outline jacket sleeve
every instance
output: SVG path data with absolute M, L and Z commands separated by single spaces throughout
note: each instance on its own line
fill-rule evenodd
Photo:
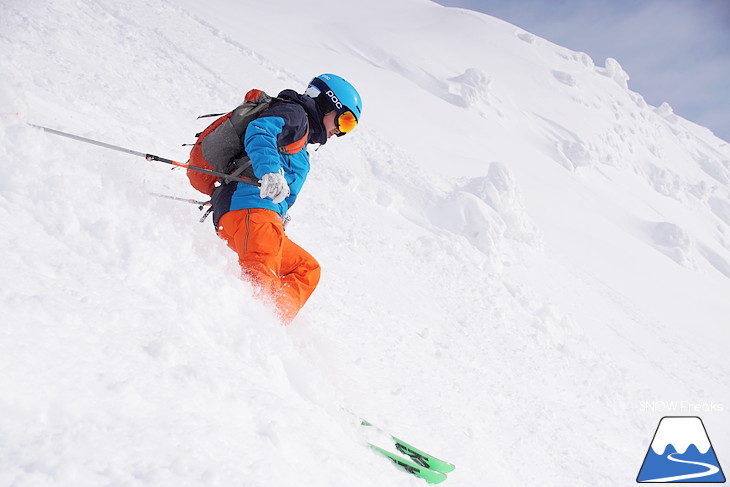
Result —
M 264 174 L 280 172 L 282 168 L 278 148 L 278 135 L 281 133 L 285 123 L 284 119 L 277 117 L 261 117 L 251 122 L 247 127 L 244 140 L 244 146 L 247 154 L 251 161 L 254 172 L 257 178 L 261 178 Z
M 251 160 L 255 175 L 259 178 L 269 172 L 279 172 L 282 168 L 279 148 L 284 147 L 303 137 L 307 130 L 307 115 L 303 108 L 293 103 L 279 103 L 266 110 L 262 115 L 248 125 L 244 138 L 244 146 L 247 154 Z

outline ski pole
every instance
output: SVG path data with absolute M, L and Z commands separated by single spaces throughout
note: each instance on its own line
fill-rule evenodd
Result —
M 198 205 L 198 208 L 201 212 L 206 206 L 210 207 L 199 220 L 202 224 L 206 220 L 209 214 L 213 212 L 212 199 L 206 202 L 197 200 L 178 197 L 154 192 L 150 192 L 151 195 L 162 198 L 167 199 L 189 203 Z
M 96 140 L 76 135 L 50 128 L 30 123 L 26 123 L 30 126 L 57 135 L 79 141 L 109 149 L 137 156 L 143 157 L 148 161 L 156 161 L 188 169 L 218 177 L 227 182 L 234 181 L 243 183 L 254 186 L 259 186 L 257 181 L 250 179 L 233 176 L 220 172 L 206 169 L 165 158 L 152 154 L 137 151 L 119 146 Z
M 212 204 L 210 200 L 208 201 L 204 201 L 193 199 L 178 197 L 161 193 L 149 192 L 150 195 L 165 199 L 183 202 L 198 205 L 201 210 L 206 206 L 210 206 Z

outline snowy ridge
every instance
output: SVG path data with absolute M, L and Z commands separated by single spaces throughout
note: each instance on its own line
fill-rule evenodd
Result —
M 0 24 L 0 141 L 0 234 L 3 320 L 0 326 L 0 485 L 363 485 L 423 485 L 389 466 L 362 446 L 361 431 L 345 408 L 370 419 L 397 436 L 457 465 L 446 485 L 481 485 L 487 470 L 495 485 L 611 485 L 633 481 L 656 416 L 639 410 L 639 401 L 672 399 L 729 404 L 727 352 L 730 296 L 730 147 L 707 130 L 673 114 L 670 106 L 648 106 L 616 60 L 595 61 L 491 17 L 418 0 L 374 0 L 367 10 L 345 3 L 333 12 L 318 0 L 303 8 L 290 0 L 244 3 L 134 0 L 127 3 L 54 1 L 6 6 Z M 318 258 L 324 270 L 321 285 L 293 326 L 283 329 L 238 277 L 236 259 L 192 205 L 151 197 L 149 191 L 199 198 L 180 170 L 46 135 L 24 124 L 29 121 L 176 159 L 186 158 L 184 144 L 206 125 L 194 117 L 234 106 L 249 88 L 302 90 L 312 75 L 334 71 L 355 82 L 364 99 L 363 124 L 352 134 L 312 152 L 312 173 L 292 213 L 291 237 Z M 702 415 L 719 454 L 730 449 L 730 436 L 720 414 Z M 277 23 L 242 22 L 252 13 Z

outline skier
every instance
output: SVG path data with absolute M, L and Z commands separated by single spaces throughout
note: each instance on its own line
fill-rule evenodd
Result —
M 320 267 L 315 258 L 288 238 L 284 229 L 284 220 L 288 210 L 296 201 L 310 169 L 309 156 L 305 146 L 310 143 L 325 144 L 330 137 L 345 135 L 354 129 L 360 118 L 362 101 L 355 88 L 341 77 L 331 74 L 322 74 L 311 81 L 303 96 L 292 90 L 284 90 L 277 96 L 285 101 L 275 102 L 246 127 L 243 143 L 256 178 L 260 179 L 260 187 L 233 182 L 227 183 L 220 189 L 213 202 L 214 221 L 218 234 L 238 256 L 243 275 L 254 284 L 258 296 L 273 306 L 282 323 L 289 324 L 294 318 L 314 291 L 320 278 Z

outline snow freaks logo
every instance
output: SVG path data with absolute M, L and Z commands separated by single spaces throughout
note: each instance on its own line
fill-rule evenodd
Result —
M 658 426 L 637 477 L 637 483 L 661 483 L 678 482 L 701 483 L 722 483 L 726 480 L 702 421 L 699 417 L 691 416 L 668 416 L 661 419 Z

